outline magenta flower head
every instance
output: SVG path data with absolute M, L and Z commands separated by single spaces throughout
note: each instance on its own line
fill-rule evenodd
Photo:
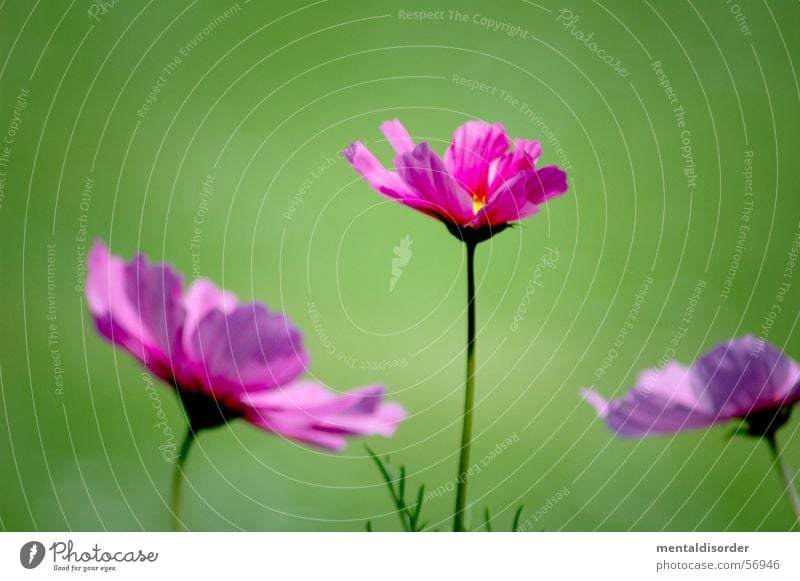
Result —
M 738 420 L 739 424 L 733 433 L 757 437 L 767 444 L 777 470 L 783 481 L 785 493 L 793 511 L 796 521 L 800 523 L 800 496 L 794 486 L 794 472 L 786 462 L 779 448 L 776 431 L 788 421 L 792 408 L 800 399 L 800 365 L 776 347 L 760 339 L 746 336 L 718 345 L 689 368 L 673 361 L 660 370 L 651 369 L 641 373 L 635 385 L 622 400 L 607 401 L 593 390 L 583 390 L 583 396 L 614 432 L 621 436 L 636 437 L 677 433 L 686 430 L 708 427 L 731 420 Z
M 490 124 L 483 121 L 469 121 L 457 129 L 443 159 L 432 150 L 426 142 L 415 144 L 398 119 L 381 124 L 381 130 L 396 152 L 393 171 L 387 170 L 362 142 L 355 142 L 345 151 L 345 156 L 354 168 L 378 193 L 442 221 L 454 235 L 465 241 L 480 242 L 505 229 L 508 225 L 535 214 L 542 203 L 567 191 L 566 173 L 556 166 L 537 168 L 535 164 L 541 152 L 540 142 L 516 139 L 513 148 L 502 124 Z
M 536 162 L 541 152 L 539 141 L 515 140 L 513 148 L 504 128 L 500 123 L 492 125 L 482 121 L 470 121 L 457 128 L 442 160 L 424 141 L 416 145 L 398 119 L 381 124 L 381 130 L 396 152 L 393 171 L 388 170 L 359 140 L 351 144 L 345 152 L 345 156 L 353 167 L 378 193 L 430 216 L 444 223 L 450 232 L 465 244 L 467 284 L 467 333 L 465 393 L 454 516 L 453 531 L 460 532 L 466 530 L 467 488 L 474 408 L 476 349 L 476 319 L 475 254 L 477 245 L 505 229 L 511 224 L 535 214 L 544 202 L 565 192 L 568 188 L 565 172 L 555 166 L 536 168 Z
M 320 383 L 299 379 L 306 369 L 309 357 L 303 346 L 301 333 L 284 314 L 270 311 L 260 303 L 239 304 L 234 294 L 218 289 L 209 280 L 199 279 L 188 290 L 184 290 L 182 279 L 168 264 L 151 264 L 140 254 L 128 263 L 110 253 L 102 242 L 97 242 L 91 250 L 86 291 L 89 306 L 100 335 L 129 352 L 157 377 L 175 388 L 186 410 L 192 432 L 219 425 L 236 418 L 241 418 L 265 430 L 296 441 L 335 451 L 344 449 L 348 436 L 392 435 L 406 413 L 398 403 L 383 403 L 384 387 L 379 385 L 363 387 L 343 394 L 335 393 Z
M 640 374 L 636 386 L 621 400 L 607 401 L 593 390 L 583 390 L 583 396 L 606 422 L 611 430 L 622 436 L 635 437 L 676 433 L 686 430 L 708 427 L 731 420 L 742 420 L 747 427 L 745 433 L 757 436 L 774 436 L 774 431 L 787 421 L 792 406 L 800 400 L 800 366 L 775 346 L 751 336 L 744 336 L 719 345 L 703 356 L 691 368 L 671 361 L 661 370 L 648 370 Z

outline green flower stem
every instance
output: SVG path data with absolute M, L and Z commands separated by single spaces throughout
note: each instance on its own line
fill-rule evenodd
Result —
M 470 464 L 470 451 L 472 435 L 474 403 L 475 347 L 475 296 L 474 259 L 476 243 L 467 241 L 466 243 L 468 284 L 467 289 L 468 313 L 467 336 L 467 357 L 463 422 L 461 444 L 454 519 L 454 532 L 461 532 L 465 531 L 465 512 L 467 497 L 467 476 Z
M 784 460 L 778 446 L 774 432 L 764 436 L 765 439 L 775 460 L 774 464 L 785 485 L 785 492 L 795 514 L 795 523 L 800 522 L 800 498 L 793 482 L 794 478 L 793 472 L 789 465 Z
M 180 517 L 181 491 L 184 472 L 184 466 L 191 446 L 195 439 L 195 432 L 191 426 L 189 426 L 178 455 L 175 461 L 175 470 L 172 485 L 172 502 L 171 506 L 172 512 L 172 530 L 178 532 L 186 530 Z

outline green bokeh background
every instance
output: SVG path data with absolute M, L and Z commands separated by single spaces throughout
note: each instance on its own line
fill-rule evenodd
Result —
M 242 2 L 207 35 L 201 31 L 232 6 L 225 2 L 166 3 L 122 1 L 90 18 L 90 1 L 35 3 L 7 0 L 0 8 L 0 131 L 7 135 L 19 91 L 30 90 L 8 161 L 0 215 L 2 332 L 0 336 L 0 525 L 5 530 L 167 529 L 170 465 L 158 449 L 165 441 L 138 365 L 95 335 L 79 289 L 80 220 L 85 213 L 88 237 L 105 239 L 114 253 L 129 257 L 138 250 L 174 264 L 189 278 L 197 271 L 240 295 L 286 311 L 305 332 L 313 376 L 340 390 L 380 381 L 412 414 L 392 439 L 375 438 L 368 443 L 407 467 L 411 486 L 445 487 L 456 471 L 464 361 L 464 250 L 438 222 L 376 196 L 336 153 L 361 138 L 388 164 L 393 154 L 377 128 L 384 119 L 400 117 L 414 138 L 443 151 L 455 127 L 471 117 L 503 122 L 512 136 L 542 139 L 545 162 L 567 166 L 571 190 L 530 220 L 481 246 L 478 252 L 478 397 L 474 459 L 478 462 L 508 436 L 520 438 L 471 479 L 472 523 L 476 528 L 487 505 L 503 530 L 520 502 L 531 530 L 787 530 L 793 522 L 764 445 L 746 438 L 727 438 L 732 426 L 641 441 L 614 439 L 577 393 L 592 384 L 607 396 L 620 395 L 642 368 L 656 366 L 670 347 L 699 279 L 706 283 L 674 356 L 686 363 L 728 336 L 760 334 L 799 358 L 800 280 L 784 278 L 788 252 L 800 229 L 797 62 L 800 6 L 793 2 L 531 3 L 315 2 Z M 363 530 L 368 518 L 379 531 L 398 529 L 385 488 L 359 440 L 338 456 L 304 448 L 239 422 L 203 434 L 189 461 L 184 517 L 194 530 Z M 684 111 L 697 178 L 689 189 L 674 110 L 651 64 L 659 60 Z M 647 276 L 654 278 L 633 327 L 606 373 L 596 376 Z M 627 77 L 615 72 L 558 20 L 562 7 L 580 17 L 572 23 L 627 68 Z M 752 210 L 740 262 L 734 257 L 745 203 L 745 151 L 752 152 Z M 455 494 L 445 492 L 424 507 L 432 528 L 447 529 Z M 390 292 L 393 248 L 409 235 L 413 256 Z M 175 433 L 185 428 L 175 395 L 163 388 L 159 401 Z M 788 460 L 800 466 L 797 416 L 781 432 Z M 49 324 L 55 324 L 64 392 L 57 391 Z M 444 10 L 444 19 L 424 22 L 403 19 L 399 11 Z M 531 280 L 539 281 L 517 331 L 510 326 Z M 482 26 L 476 14 L 521 28 L 516 36 Z M 161 74 L 166 80 L 149 112 L 136 116 Z M 199 34 L 201 38 L 169 75 L 161 70 Z M 559 253 L 554 268 L 535 269 L 547 246 Z M 455 75 L 498 89 L 472 90 L 453 81 Z M 198 253 L 190 245 L 198 215 L 203 218 Z M 94 181 L 88 208 L 80 205 L 87 177 Z M 55 312 L 48 304 L 48 255 L 55 260 L 50 280 Z M 732 263 L 737 266 L 728 298 L 722 291 Z M 763 323 L 776 303 L 782 310 L 765 331 Z M 213 195 L 202 197 L 206 176 L 213 176 Z M 792 283 L 779 303 L 779 284 Z

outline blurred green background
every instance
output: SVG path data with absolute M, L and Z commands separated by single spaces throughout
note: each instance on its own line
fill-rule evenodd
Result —
M 787 2 L 569 2 L 311 2 L 28 2 L 8 0 L 0 5 L 0 147 L 0 293 L 3 329 L 0 335 L 0 524 L 5 530 L 167 529 L 171 466 L 161 455 L 165 434 L 156 425 L 160 405 L 172 430 L 182 433 L 185 419 L 173 394 L 165 387 L 154 404 L 137 363 L 96 336 L 80 290 L 82 251 L 97 237 L 125 258 L 138 251 L 172 263 L 189 279 L 200 273 L 240 295 L 286 311 L 305 332 L 313 376 L 340 390 L 380 381 L 412 414 L 393 437 L 368 443 L 408 469 L 411 485 L 447 488 L 456 471 L 464 360 L 464 249 L 436 221 L 378 197 L 337 154 L 350 142 L 361 138 L 387 164 L 394 156 L 377 128 L 386 119 L 400 117 L 413 137 L 443 152 L 455 127 L 471 117 L 502 122 L 512 136 L 542 140 L 545 162 L 565 166 L 571 190 L 520 226 L 478 248 L 478 399 L 473 459 L 478 462 L 509 437 L 517 440 L 471 479 L 472 526 L 490 506 L 496 529 L 507 529 L 518 504 L 531 530 L 787 530 L 793 521 L 764 445 L 745 438 L 727 438 L 732 426 L 641 441 L 614 439 L 577 393 L 592 384 L 605 396 L 621 395 L 640 370 L 672 355 L 687 363 L 721 340 L 746 333 L 761 335 L 800 359 L 800 280 L 785 268 L 800 227 L 797 64 L 800 5 Z M 359 440 L 338 456 L 304 448 L 239 422 L 203 434 L 189 461 L 184 517 L 194 530 L 364 530 L 368 518 L 379 531 L 399 528 L 386 490 Z M 447 491 L 425 505 L 431 528 L 448 529 L 455 494 Z M 779 433 L 790 461 L 800 466 L 799 414 Z M 393 250 L 408 235 L 412 258 L 391 290 Z M 408 15 L 419 10 L 441 11 L 422 22 Z M 614 342 L 627 320 L 633 324 L 623 341 Z M 558 260 L 536 267 L 552 251 Z

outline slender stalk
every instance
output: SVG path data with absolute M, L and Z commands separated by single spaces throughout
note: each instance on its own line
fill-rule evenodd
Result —
M 173 476 L 172 489 L 172 530 L 178 532 L 186 530 L 180 517 L 181 491 L 184 472 L 184 466 L 191 446 L 195 439 L 195 431 L 190 425 L 188 429 L 175 462 L 175 471 Z
M 788 464 L 784 460 L 778 446 L 774 432 L 764 436 L 766 441 L 775 460 L 774 464 L 785 485 L 785 492 L 795 514 L 795 523 L 800 522 L 800 498 L 796 489 L 793 483 L 794 477 L 792 470 Z
M 471 445 L 474 405 L 475 346 L 475 295 L 474 260 L 476 244 L 472 242 L 466 242 L 468 284 L 467 289 L 467 309 L 468 313 L 467 330 L 467 354 L 464 407 L 461 444 L 454 519 L 454 532 L 461 532 L 465 531 L 465 512 L 467 496 L 467 475 L 470 465 L 470 449 Z

